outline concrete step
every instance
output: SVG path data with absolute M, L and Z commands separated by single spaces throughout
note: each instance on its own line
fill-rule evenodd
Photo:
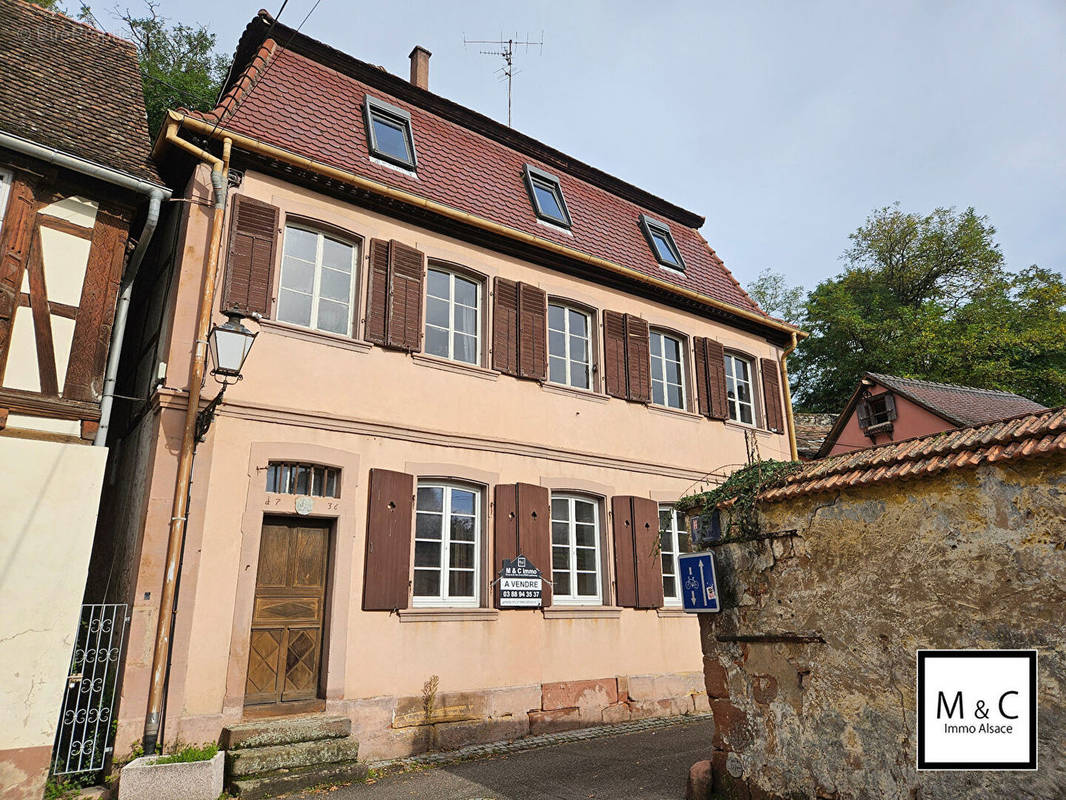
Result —
M 226 758 L 227 774 L 234 778 L 271 772 L 281 769 L 291 769 L 329 764 L 342 761 L 355 761 L 358 756 L 358 742 L 350 737 L 340 739 L 327 739 L 253 748 L 245 748 L 227 751 Z
M 260 800 L 284 793 L 295 791 L 326 783 L 344 783 L 362 780 L 367 776 L 367 766 L 351 761 L 325 765 L 320 765 L 295 769 L 283 769 L 270 773 L 241 778 L 231 781 L 229 789 L 243 800 Z
M 280 718 L 271 718 L 229 726 L 223 729 L 220 744 L 223 749 L 230 750 L 324 740 L 348 737 L 351 732 L 351 721 L 348 717 L 315 714 Z

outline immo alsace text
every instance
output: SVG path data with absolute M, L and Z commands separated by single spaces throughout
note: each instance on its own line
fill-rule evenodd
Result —
M 944 730 L 945 734 L 999 734 L 1008 735 L 1013 732 L 1013 726 L 1009 724 L 1002 725 L 984 722 L 974 725 L 944 723 Z M 964 717 L 962 692 L 956 692 L 955 698 L 950 707 L 942 690 L 938 693 L 937 710 L 937 719 L 941 719 L 941 710 L 945 710 L 947 719 L 951 720 L 957 708 L 960 720 Z M 1012 690 L 1003 693 L 999 699 L 999 714 L 1006 719 L 1017 719 L 1018 715 L 1008 714 L 1004 708 L 1004 700 L 1011 695 L 1020 695 L 1017 691 Z M 989 712 L 985 707 L 985 701 L 978 701 L 974 712 L 976 716 L 987 718 Z

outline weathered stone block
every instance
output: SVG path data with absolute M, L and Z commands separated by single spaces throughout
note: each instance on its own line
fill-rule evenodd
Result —
M 772 675 L 755 675 L 752 680 L 752 696 L 756 702 L 765 705 L 769 704 L 777 695 L 778 689 L 778 680 Z
M 616 724 L 632 720 L 632 713 L 629 704 L 625 702 L 620 702 L 603 708 L 601 714 L 602 722 L 606 724 Z
M 617 701 L 617 679 L 607 679 L 572 681 L 546 683 L 542 685 L 542 709 L 547 711 L 578 707 L 592 707 L 600 709 Z
M 691 698 L 693 702 L 693 711 L 696 713 L 709 713 L 710 709 L 708 694 L 701 692 L 692 695 Z
M 495 718 L 505 716 L 509 714 L 525 716 L 528 712 L 542 709 L 542 691 L 540 683 L 527 685 L 485 690 L 488 701 L 488 716 Z
M 729 697 L 728 682 L 728 673 L 725 667 L 720 664 L 716 655 L 704 656 L 704 676 L 705 688 L 708 696 L 715 698 L 725 698 Z
M 692 706 L 691 701 L 687 696 L 679 698 L 666 698 L 655 700 L 632 700 L 628 702 L 632 719 L 635 720 L 660 717 L 678 716 L 692 712 Z
M 715 726 L 712 743 L 716 749 L 725 750 L 744 750 L 751 744 L 752 734 L 747 716 L 741 709 L 724 699 L 715 699 L 710 702 L 710 707 L 714 717 Z
M 364 739 L 360 743 L 360 750 L 365 761 L 372 761 L 398 758 L 423 753 L 433 748 L 433 726 L 426 726 L 414 726 L 397 729 L 389 729 L 374 736 Z
M 628 694 L 631 700 L 642 701 L 681 697 L 705 690 L 705 683 L 704 676 L 698 672 L 686 672 L 649 675 L 629 676 L 628 685 Z
M 583 719 L 579 709 L 573 708 L 547 711 L 529 712 L 529 731 L 531 735 L 577 729 L 587 727 L 589 723 Z
M 415 697 L 411 696 L 398 698 L 393 723 L 394 728 L 423 725 L 442 722 L 451 722 L 489 717 L 490 700 L 485 692 L 450 692 L 438 694 L 434 699 L 432 707 L 427 711 L 423 697 L 419 696 Z
M 513 740 L 528 735 L 530 728 L 528 712 L 519 716 L 439 724 L 435 726 L 436 746 L 443 750 L 453 750 L 469 745 Z
M 271 719 L 238 724 L 223 728 L 220 740 L 221 747 L 226 750 L 282 745 L 299 742 L 306 742 L 347 737 L 351 732 L 352 724 L 350 718 L 343 716 L 328 716 L 318 714 L 278 719 Z
M 618 702 L 624 702 L 629 699 L 628 684 L 628 676 L 616 676 L 617 696 Z
M 705 760 L 694 763 L 690 768 L 685 796 L 685 800 L 711 800 L 712 782 L 711 760 Z
M 155 800 L 216 800 L 222 792 L 225 754 L 220 751 L 211 760 L 168 764 L 156 764 L 158 756 L 141 757 L 124 766 L 120 772 L 118 800 L 141 800 L 146 797 Z
M 350 738 L 291 743 L 266 747 L 249 748 L 227 751 L 227 772 L 232 776 L 237 777 L 269 772 L 280 769 L 288 769 L 320 765 L 343 761 L 353 761 L 358 758 L 359 744 L 356 740 Z

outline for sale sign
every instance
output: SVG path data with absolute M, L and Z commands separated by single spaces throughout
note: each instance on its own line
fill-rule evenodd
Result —
M 542 605 L 542 574 L 525 556 L 520 555 L 512 560 L 503 559 L 499 585 L 501 607 L 538 607 Z

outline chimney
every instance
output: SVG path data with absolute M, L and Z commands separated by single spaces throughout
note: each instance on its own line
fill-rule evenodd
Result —
M 411 65 L 410 72 L 410 82 L 415 86 L 422 89 L 428 90 L 429 61 L 431 53 L 420 45 L 416 45 L 411 52 L 409 56 Z

